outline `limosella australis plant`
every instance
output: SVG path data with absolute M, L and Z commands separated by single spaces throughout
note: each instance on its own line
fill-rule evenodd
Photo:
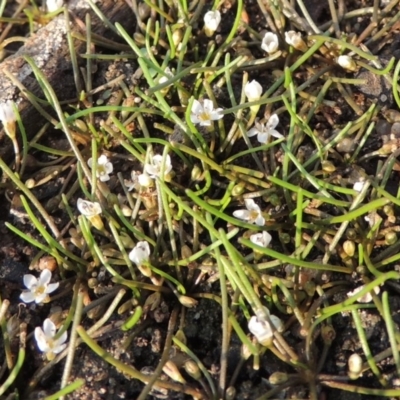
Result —
M 399 113 L 355 91 L 366 82 L 361 72 L 384 78 L 392 87 L 388 102 L 400 108 L 397 82 L 400 66 L 393 58 L 382 63 L 370 48 L 396 20 L 391 7 L 341 11 L 330 1 L 331 21 L 317 27 L 302 1 L 298 1 L 303 17 L 287 2 L 260 1 L 256 9 L 268 22 L 253 26 L 248 3 L 214 4 L 163 1 L 136 3 L 137 31 L 132 35 L 100 15 L 125 43 L 125 52 L 112 54 L 91 53 L 92 40 L 99 48 L 121 47 L 109 39 L 86 36 L 88 53 L 78 55 L 87 61 L 86 71 L 107 59 L 129 63 L 133 73 L 94 90 L 91 72 L 83 80 L 75 64 L 75 73 L 87 88 L 75 101 L 63 106 L 33 59 L 26 57 L 43 90 L 37 111 L 42 112 L 42 104 L 52 107 L 58 118 L 48 121 L 67 138 L 67 150 L 46 145 L 46 129 L 29 141 L 20 118 L 14 115 L 23 147 L 21 155 L 14 135 L 15 162 L 12 167 L 0 160 L 6 194 L 18 206 L 36 230 L 35 235 L 26 233 L 17 223 L 6 226 L 39 250 L 30 267 L 43 270 L 39 277 L 25 274 L 22 301 L 33 303 L 51 302 L 55 306 L 35 330 L 12 314 L 8 298 L 1 301 L 0 316 L 6 358 L 0 395 L 10 391 L 24 363 L 27 332 L 32 332 L 46 359 L 30 380 L 24 395 L 29 395 L 57 362 L 66 359 L 57 399 L 79 390 L 86 382 L 72 374 L 76 348 L 83 343 L 124 376 L 145 383 L 137 399 L 183 393 L 194 398 L 234 398 L 247 374 L 242 367 L 247 363 L 265 380 L 259 388 L 254 387 L 250 398 L 266 399 L 281 395 L 315 399 L 330 388 L 385 397 L 400 396 L 392 381 L 400 374 L 399 332 L 393 319 L 389 295 L 398 291 L 399 274 L 393 266 L 399 260 L 398 223 L 399 190 L 389 190 L 396 174 L 399 138 L 391 131 L 373 149 L 372 138 L 380 126 L 399 123 Z M 145 373 L 135 365 L 116 358 L 96 341 L 102 334 L 123 335 L 121 350 L 128 351 L 137 335 L 156 319 L 169 323 L 158 365 Z M 201 355 L 192 350 L 185 333 L 187 311 L 202 302 L 217 303 L 221 317 L 218 372 L 210 373 Z M 329 358 L 343 324 L 351 326 L 357 339 L 342 366 L 334 369 Z M 374 312 L 389 340 L 377 353 L 367 340 L 365 314 Z M 346 21 L 360 14 L 371 24 L 362 32 L 347 32 Z M 240 341 L 242 349 L 236 369 L 228 364 L 232 344 Z M 47 185 L 56 185 L 56 191 L 44 202 L 34 193 Z M 10 126 L 10 104 L 2 105 L 0 116 L 7 133 Z M 390 370 L 379 363 L 392 356 L 395 364 Z M 273 356 L 275 370 L 267 365 Z M 57 224 L 54 215 L 63 215 Z

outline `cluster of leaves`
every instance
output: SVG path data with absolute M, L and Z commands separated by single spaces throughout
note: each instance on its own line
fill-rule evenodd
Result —
M 395 167 L 397 138 L 391 137 L 378 149 L 368 153 L 364 148 L 382 114 L 377 102 L 355 101 L 351 86 L 366 83 L 352 76 L 362 68 L 391 82 L 396 105 L 400 107 L 397 80 L 400 68 L 393 57 L 384 68 L 367 47 L 345 36 L 332 4 L 332 22 L 318 28 L 302 6 L 303 20 L 288 2 L 257 4 L 268 17 L 269 31 L 258 33 L 249 23 L 242 0 L 238 0 L 231 11 L 216 2 L 211 11 L 202 3 L 145 2 L 137 13 L 138 31 L 131 37 L 121 25 L 108 24 L 130 48 L 129 52 L 110 56 L 116 60 L 134 58 L 137 63 L 133 93 L 121 78 L 118 82 L 120 94 L 114 104 L 94 106 L 89 73 L 86 96 L 62 109 L 50 85 L 32 59 L 26 58 L 43 89 L 45 99 L 58 115 L 54 128 L 62 130 L 69 141 L 69 151 L 54 149 L 27 137 L 18 114 L 18 133 L 9 107 L 4 109 L 2 120 L 16 153 L 13 169 L 0 160 L 4 177 L 18 190 L 21 203 L 41 238 L 36 239 L 11 224 L 6 226 L 40 250 L 31 265 L 46 256 L 56 261 L 53 270 L 60 279 L 60 295 L 49 297 L 58 284 L 50 284 L 49 269 L 37 280 L 32 274 L 23 278 L 28 290 L 21 295 L 22 301 L 38 303 L 68 299 L 69 308 L 61 311 L 55 307 L 34 334 L 39 348 L 49 361 L 39 368 L 29 385 L 31 391 L 52 366 L 67 356 L 58 399 L 84 383 L 80 379 L 68 385 L 76 347 L 84 341 L 94 352 L 129 377 L 147 383 L 139 398 L 165 390 L 181 392 L 196 398 L 232 397 L 237 376 L 246 361 L 257 368 L 269 351 L 280 361 L 280 370 L 269 376 L 270 389 L 260 398 L 268 398 L 288 389 L 316 400 L 322 386 L 385 396 L 399 395 L 376 365 L 382 358 L 392 356 L 400 375 L 399 334 L 392 321 L 387 290 L 379 297 L 379 287 L 400 277 L 391 266 L 398 260 L 397 217 L 400 191 L 393 195 L 385 189 Z M 160 363 L 150 376 L 106 353 L 94 340 L 110 320 L 116 322 L 129 344 L 146 317 L 166 299 L 170 302 L 169 328 Z M 222 326 L 218 385 L 197 355 L 186 344 L 184 324 L 177 326 L 178 312 L 196 306 L 199 300 L 216 302 L 221 306 Z M 356 328 L 360 342 L 344 376 L 322 374 L 335 335 L 334 318 L 345 312 Z M 0 388 L 1 395 L 11 386 L 24 363 L 26 324 L 19 324 L 20 355 L 14 364 L 11 346 L 5 334 L 16 322 L 7 315 L 8 300 L 3 300 L 0 318 L 10 376 Z M 386 350 L 374 355 L 368 344 L 359 312 L 377 308 L 390 339 Z M 376 4 L 363 13 L 373 15 L 369 34 L 379 37 L 393 21 L 392 6 L 378 9 Z M 57 178 L 65 173 L 61 190 L 52 201 L 43 206 L 31 190 Z M 231 342 L 238 337 L 242 344 L 241 362 L 229 381 L 227 361 Z M 42 170 L 27 177 L 28 156 L 43 157 Z M 349 382 L 371 371 L 379 389 Z M 84 314 L 97 321 L 86 330 L 81 323 Z M 54 223 L 53 214 L 62 211 L 63 230 Z M 102 54 L 85 54 L 90 71 L 92 58 L 102 61 Z M 203 283 L 207 279 L 219 281 L 218 288 Z M 387 157 L 387 162 L 368 162 L 378 157 Z M 20 159 L 18 134 L 24 145 Z M 57 172 L 40 179 L 45 170 Z M 172 346 L 179 355 L 170 359 Z M 159 379 L 164 371 L 172 380 Z M 355 17 L 350 10 L 342 19 Z M 221 24 L 220 11 L 228 17 Z M 257 136 L 257 145 L 249 138 Z M 298 30 L 287 29 L 290 23 Z

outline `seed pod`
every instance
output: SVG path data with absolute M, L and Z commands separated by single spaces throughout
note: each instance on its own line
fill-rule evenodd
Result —
M 397 237 L 396 232 L 392 231 L 390 232 L 388 232 L 385 236 L 385 242 L 387 245 L 391 245 L 397 242 Z
M 345 138 L 341 140 L 336 147 L 336 148 L 339 152 L 346 153 L 350 153 L 354 151 L 355 145 L 354 140 L 350 138 Z
M 331 161 L 325 160 L 321 163 L 323 171 L 326 172 L 331 173 L 335 171 L 336 169 L 335 165 L 331 162 Z
M 343 244 L 343 249 L 346 254 L 350 257 L 353 257 L 355 253 L 355 244 L 354 242 L 350 240 L 346 240 Z
M 269 383 L 274 386 L 277 385 L 283 384 L 283 383 L 287 382 L 288 378 L 288 374 L 287 373 L 277 372 L 272 373 L 269 378 Z
M 197 306 L 198 302 L 198 301 L 193 298 L 183 295 L 182 295 L 178 298 L 180 302 L 183 306 L 190 308 Z

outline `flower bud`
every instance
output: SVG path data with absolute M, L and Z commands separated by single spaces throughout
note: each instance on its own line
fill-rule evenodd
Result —
M 349 357 L 348 362 L 348 375 L 352 380 L 356 379 L 361 375 L 363 364 L 361 356 L 356 353 L 354 353 Z
M 259 100 L 262 94 L 262 87 L 258 81 L 254 80 L 250 81 L 252 82 L 247 82 L 244 88 L 244 91 L 247 98 L 249 102 L 255 101 Z
M 93 215 L 95 216 L 91 216 L 87 217 L 90 222 L 94 227 L 100 231 L 102 231 L 104 227 L 104 225 L 100 215 Z
M 332 325 L 323 325 L 321 329 L 321 336 L 325 344 L 330 345 L 331 345 L 336 336 L 336 333 Z
M 220 11 L 217 10 L 213 11 L 208 11 L 204 16 L 204 26 L 205 32 L 208 37 L 210 37 L 214 34 L 218 27 L 221 21 L 221 16 Z
M 201 378 L 201 372 L 197 364 L 197 363 L 192 360 L 189 360 L 184 363 L 185 372 L 186 371 L 193 379 L 198 380 Z
M 301 35 L 299 32 L 291 31 L 287 31 L 289 32 L 285 32 L 285 39 L 286 43 L 298 50 L 305 52 L 308 49 L 306 44 L 302 38 L 301 39 Z
M 170 360 L 165 363 L 165 364 L 162 371 L 172 379 L 177 382 L 184 384 L 186 383 L 185 379 L 182 376 L 177 367 L 175 363 Z
M 355 62 L 352 58 L 352 57 L 346 55 L 342 55 L 338 57 L 337 62 L 341 67 L 349 71 L 355 71 L 357 70 L 357 66 Z

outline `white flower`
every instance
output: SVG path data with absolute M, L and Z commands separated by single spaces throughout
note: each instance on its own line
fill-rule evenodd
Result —
M 149 260 L 150 252 L 150 247 L 148 242 L 146 241 L 139 241 L 129 254 L 129 259 L 134 263 L 139 266 L 141 266 L 141 265 Z
M 248 328 L 250 332 L 254 335 L 259 343 L 265 346 L 272 344 L 273 333 L 272 329 L 268 321 L 264 320 L 264 319 L 256 316 L 252 316 L 248 323 Z M 274 328 L 280 333 L 283 329 L 283 324 L 281 320 L 277 317 L 273 315 L 270 315 L 268 309 L 265 307 L 263 307 L 265 311 L 268 315 L 270 320 L 274 326 Z
M 245 94 L 248 99 L 249 102 L 259 100 L 262 94 L 262 86 L 255 80 L 250 81 L 252 82 L 247 82 L 244 89 Z
M 79 198 L 77 202 L 77 207 L 80 213 L 85 216 L 88 217 L 92 217 L 101 214 L 102 210 L 100 204 L 97 202 L 92 202 Z
M 46 0 L 46 7 L 49 13 L 57 10 L 63 6 L 63 0 Z
M 360 303 L 368 303 L 372 301 L 372 296 L 370 292 L 367 293 L 356 300 Z M 353 291 L 348 292 L 346 296 L 351 297 L 355 295 L 364 289 L 365 285 L 361 285 L 353 290 Z M 373 288 L 373 290 L 377 296 L 380 292 L 380 288 L 381 287 L 377 286 Z
M 275 114 L 271 115 L 271 116 L 266 124 L 258 123 L 254 124 L 256 125 L 247 132 L 247 136 L 250 137 L 257 135 L 257 139 L 260 143 L 264 144 L 268 142 L 270 135 L 277 138 L 281 138 L 284 136 L 278 132 L 275 128 L 279 122 L 279 117 Z
M 54 323 L 48 318 L 43 322 L 43 331 L 41 327 L 36 327 L 34 333 L 37 344 L 39 348 L 42 352 L 46 353 L 48 360 L 54 359 L 55 355 L 61 352 L 66 348 L 67 332 L 65 332 L 57 339 L 55 339 L 56 331 L 56 327 Z
M 153 178 L 158 177 L 161 175 L 162 166 L 163 162 L 163 156 L 158 154 L 154 156 L 153 156 L 151 164 L 145 164 L 144 169 L 145 172 Z M 164 172 L 164 177 L 170 173 L 172 169 L 171 159 L 169 155 L 167 154 L 165 159 Z M 144 177 L 142 177 L 143 182 L 144 184 Z
M 164 74 L 166 75 L 162 75 L 159 80 L 159 84 L 161 84 L 168 81 L 168 80 L 174 76 L 170 68 L 168 67 L 166 67 L 164 71 Z
M 147 188 L 153 185 L 153 181 L 151 177 L 146 173 L 145 173 L 138 175 L 138 181 L 141 187 L 143 187 Z
M 6 133 L 11 139 L 15 139 L 16 125 L 16 116 L 13 109 L 13 102 L 11 101 L 7 101 L 7 102 L 0 104 L 0 120 L 2 123 L 4 127 Z
M 212 126 L 212 121 L 217 120 L 223 118 L 223 114 L 221 114 L 222 108 L 218 108 L 214 110 L 213 102 L 208 99 L 204 99 L 202 106 L 201 102 L 195 99 L 191 111 L 191 122 L 195 124 L 199 124 L 202 126 Z
M 45 268 L 41 273 L 38 280 L 34 275 L 29 274 L 23 275 L 23 280 L 25 287 L 29 290 L 23 291 L 20 297 L 23 302 L 28 303 L 35 301 L 38 304 L 48 300 L 48 294 L 51 293 L 57 289 L 60 283 L 49 283 L 51 279 L 52 275 L 51 271 Z
M 362 371 L 363 363 L 362 359 L 360 355 L 356 353 L 354 353 L 349 357 L 348 362 L 348 368 L 350 373 L 356 375 L 356 377 L 358 377 Z
M 16 116 L 13 109 L 13 102 L 8 100 L 7 102 L 0 104 L 0 121 L 5 125 L 8 123 L 12 123 L 16 121 Z
M 250 236 L 250 241 L 259 246 L 264 247 L 268 247 L 272 239 L 271 235 L 268 232 L 264 231 L 261 233 L 257 233 Z
M 355 191 L 360 192 L 362 191 L 364 187 L 366 182 L 364 180 L 360 179 L 360 180 L 354 183 L 353 188 Z
M 337 63 L 343 68 L 349 71 L 353 71 L 357 70 L 357 66 L 355 62 L 352 58 L 352 57 L 346 55 L 342 55 L 337 58 Z
M 275 34 L 271 32 L 267 32 L 264 36 L 263 40 L 262 41 L 261 48 L 268 53 L 271 54 L 275 53 L 278 50 L 279 46 L 278 36 Z
M 265 218 L 262 216 L 260 208 L 254 201 L 253 199 L 245 199 L 245 205 L 247 209 L 245 210 L 237 210 L 233 212 L 233 216 L 239 219 L 246 221 L 250 223 L 255 223 L 256 225 L 263 226 L 265 222 Z
M 208 11 L 204 16 L 205 32 L 208 37 L 212 36 L 214 34 L 218 27 L 221 21 L 221 16 L 220 11 L 216 10 L 214 11 Z
M 301 34 L 298 32 L 292 31 L 285 32 L 285 39 L 286 43 L 298 50 L 303 50 L 304 52 L 307 48 L 307 47 L 305 43 L 301 37 Z
M 110 179 L 109 174 L 113 172 L 113 166 L 112 164 L 105 155 L 101 155 L 98 159 L 97 161 L 96 170 L 96 176 L 103 182 L 107 181 Z M 94 159 L 90 158 L 87 163 L 90 168 L 92 168 L 93 164 L 93 160 Z
M 134 189 L 137 191 L 139 191 L 140 187 L 139 176 L 142 175 L 138 172 L 133 170 L 131 173 L 131 180 L 124 180 L 124 184 L 129 192 L 133 190 Z

